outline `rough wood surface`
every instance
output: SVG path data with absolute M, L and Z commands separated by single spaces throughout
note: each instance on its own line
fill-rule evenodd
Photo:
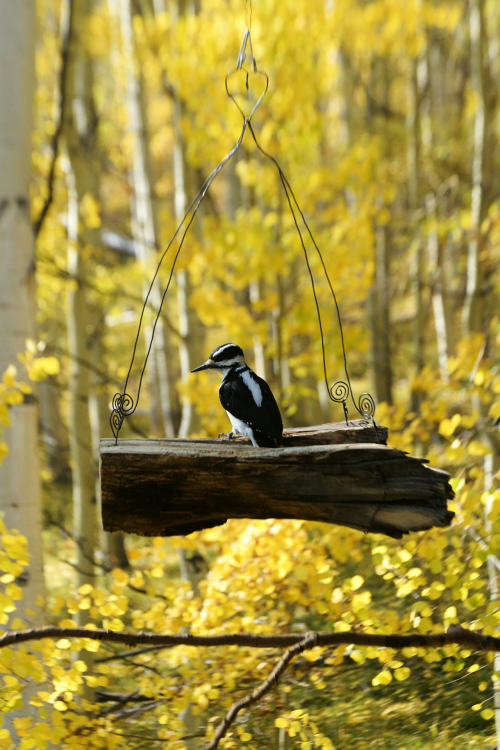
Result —
M 449 525 L 454 514 L 447 510 L 447 500 L 454 497 L 447 472 L 427 467 L 424 460 L 408 456 L 400 451 L 375 442 L 335 444 L 344 426 L 327 425 L 303 429 L 302 436 L 309 444 L 273 449 L 255 448 L 241 440 L 121 440 L 116 447 L 113 440 L 101 440 L 101 477 L 103 525 L 106 531 L 120 530 L 147 536 L 171 536 L 220 525 L 230 518 L 292 518 L 338 524 L 400 538 L 403 533 Z M 353 433 L 363 432 L 366 426 L 354 424 Z M 292 439 L 300 439 L 300 431 L 290 431 Z

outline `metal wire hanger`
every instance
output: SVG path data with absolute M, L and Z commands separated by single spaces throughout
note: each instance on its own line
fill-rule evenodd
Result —
M 345 421 L 348 425 L 348 402 L 350 398 L 355 409 L 362 418 L 372 420 L 374 426 L 375 403 L 373 397 L 367 392 L 361 394 L 356 403 L 348 371 L 346 350 L 339 306 L 323 257 L 289 182 L 276 159 L 265 151 L 260 145 L 251 122 L 253 116 L 267 92 L 269 85 L 269 79 L 266 73 L 258 70 L 253 51 L 250 32 L 251 18 L 251 2 L 249 19 L 246 11 L 247 24 L 244 34 L 235 69 L 227 74 L 225 80 L 226 91 L 237 107 L 243 118 L 243 126 L 239 137 L 234 147 L 222 160 L 206 179 L 190 205 L 163 253 L 159 261 L 145 298 L 140 317 L 131 360 L 122 393 L 118 393 L 113 397 L 110 423 L 116 444 L 125 417 L 134 413 L 138 405 L 145 371 L 152 348 L 156 328 L 166 296 L 170 288 L 175 268 L 187 234 L 200 207 L 212 183 L 240 148 L 245 133 L 248 129 L 260 153 L 275 165 L 279 175 L 302 247 L 314 297 L 321 339 L 323 370 L 325 383 L 329 397 L 333 402 L 342 403 Z M 301 220 L 317 253 L 334 302 L 338 322 L 343 358 L 345 380 L 339 380 L 330 387 L 327 372 L 324 334 L 320 307 L 306 244 L 298 221 Z M 140 375 L 135 402 L 127 390 L 136 354 L 143 320 L 149 297 L 163 262 L 174 241 L 180 235 L 179 245 L 175 254 L 170 272 L 152 328 L 151 335 Z M 248 115 L 243 110 L 237 100 L 238 93 L 232 91 L 230 84 L 231 78 L 240 71 L 245 72 L 245 86 L 248 92 L 250 78 L 260 77 L 262 85 L 262 92 Z M 251 62 L 251 70 L 246 69 L 245 62 L 248 57 Z

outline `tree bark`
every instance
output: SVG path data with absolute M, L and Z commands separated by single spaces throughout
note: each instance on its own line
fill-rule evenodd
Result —
M 0 3 L 0 99 L 3 103 L 0 109 L 0 375 L 10 366 L 18 363 L 17 354 L 25 351 L 27 338 L 34 339 L 34 239 L 29 212 L 29 184 L 31 176 L 31 145 L 32 111 L 35 88 L 34 58 L 36 21 L 34 3 L 21 0 L 14 9 L 8 2 Z M 28 395 L 22 404 L 10 407 L 11 426 L 3 433 L 10 450 L 0 469 L 0 506 L 7 527 L 19 529 L 27 538 L 31 561 L 28 573 L 17 581 L 24 593 L 23 605 L 16 614 L 29 626 L 44 621 L 37 599 L 45 595 L 41 533 L 42 527 L 38 456 L 38 412 L 36 398 Z M 39 612 L 36 616 L 27 615 L 24 608 Z

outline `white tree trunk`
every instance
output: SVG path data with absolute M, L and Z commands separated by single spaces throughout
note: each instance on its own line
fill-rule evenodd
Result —
M 413 293 L 415 301 L 414 340 L 414 362 L 416 376 L 422 370 L 424 363 L 424 338 L 425 316 L 423 297 L 424 249 L 416 218 L 416 214 L 420 207 L 421 197 L 420 160 L 421 132 L 420 123 L 419 92 L 417 71 L 418 63 L 417 59 L 413 59 L 408 62 L 410 67 L 407 87 L 408 97 L 407 126 L 407 139 L 408 143 L 407 152 L 410 220 L 415 227 L 412 278 Z M 418 412 L 420 400 L 420 395 L 416 392 L 412 392 L 412 409 Z
M 177 274 L 178 295 L 177 299 L 178 307 L 179 355 L 182 382 L 187 383 L 191 370 L 206 358 L 207 354 L 204 350 L 204 337 L 201 323 L 195 312 L 189 305 L 189 299 L 191 292 L 190 274 L 188 270 L 181 270 Z M 185 147 L 182 128 L 183 103 L 178 96 L 173 95 L 175 141 L 173 154 L 174 188 L 175 193 L 174 200 L 176 221 L 181 221 L 191 201 L 197 192 L 193 178 L 193 170 L 189 167 L 185 155 Z M 199 421 L 189 395 L 185 393 L 181 399 L 181 420 L 178 437 L 184 438 L 197 429 Z M 190 13 L 199 13 L 199 4 L 194 0 L 191 5 L 182 0 L 175 0 L 170 10 L 174 25 L 180 17 Z M 195 236 L 198 242 L 202 242 L 201 225 L 200 220 L 203 214 L 202 205 L 187 236 Z
M 493 161 L 494 135 L 494 108 L 492 104 L 492 86 L 487 53 L 488 45 L 485 24 L 485 0 L 470 0 L 470 20 L 472 75 L 473 86 L 476 94 L 476 105 L 474 135 L 474 145 L 470 239 L 468 251 L 466 298 L 464 304 L 462 320 L 465 335 L 471 332 L 483 332 L 483 285 L 484 281 L 481 258 L 481 251 L 484 244 L 484 237 L 481 233 L 481 225 L 488 211 L 491 186 L 491 173 Z
M 24 351 L 26 339 L 34 337 L 34 241 L 29 212 L 29 183 L 31 175 L 31 145 L 32 111 L 35 89 L 34 65 L 36 8 L 31 0 L 20 0 L 14 7 L 4 0 L 0 4 L 0 100 L 3 104 L 0 110 L 0 374 L 10 365 L 18 363 L 17 354 Z M 12 427 L 5 430 L 4 436 L 10 450 L 0 470 L 0 510 L 4 512 L 7 526 L 19 529 L 28 539 L 31 562 L 27 577 L 19 582 L 24 590 L 24 599 L 18 615 L 31 627 L 41 624 L 44 616 L 31 617 L 25 614 L 24 607 L 35 610 L 37 597 L 44 595 L 44 586 L 41 529 L 41 507 L 38 462 L 37 404 L 34 398 L 28 397 L 23 404 L 10 408 Z
M 482 222 L 487 215 L 491 199 L 492 167 L 494 163 L 496 145 L 494 122 L 495 113 L 491 77 L 488 56 L 488 41 L 485 14 L 485 0 L 470 0 L 469 11 L 473 86 L 476 94 L 476 103 L 472 181 L 471 227 L 468 254 L 466 295 L 462 318 L 464 335 L 475 332 L 486 332 L 486 352 L 489 345 L 487 330 L 485 331 L 484 279 L 481 256 L 484 245 L 484 236 L 481 231 Z M 497 430 L 492 430 L 489 424 L 488 407 L 475 395 L 473 404 L 479 413 L 478 430 L 483 440 L 490 445 L 492 454 L 486 457 L 484 464 L 485 474 L 485 490 L 490 493 L 494 476 L 500 468 L 500 441 Z M 494 703 L 497 743 L 500 747 L 500 683 L 497 679 L 494 683 Z M 498 588 L 497 575 L 490 556 L 488 563 L 491 598 L 498 601 Z M 485 510 L 486 518 L 486 528 L 490 529 L 491 520 L 489 516 L 490 508 L 487 503 Z M 500 670 L 500 657 L 497 653 L 494 662 L 494 670 L 497 675 Z
M 134 136 L 132 175 L 133 189 L 131 212 L 133 236 L 139 249 L 139 258 L 143 264 L 146 276 L 144 284 L 144 294 L 146 294 L 157 266 L 157 233 L 155 225 L 152 199 L 151 176 L 149 167 L 148 150 L 145 134 L 145 107 L 141 107 L 140 83 L 136 70 L 132 24 L 132 11 L 130 0 L 119 0 L 119 7 L 124 59 L 127 75 L 127 105 L 129 117 L 129 126 Z M 157 382 L 164 433 L 167 437 L 174 437 L 171 402 L 166 357 L 165 333 L 161 316 L 157 322 L 153 344 L 149 381 L 153 390 Z M 161 301 L 160 284 L 156 281 L 150 293 L 149 300 L 156 312 L 159 308 Z M 145 330 L 147 351 L 152 333 L 152 326 L 146 326 Z
M 448 321 L 444 293 L 444 275 L 440 258 L 438 238 L 436 224 L 436 201 L 433 194 L 429 193 L 426 197 L 426 215 L 430 227 L 427 238 L 427 243 L 432 289 L 432 303 L 436 336 L 439 368 L 442 380 L 447 383 L 449 379 L 447 363 L 450 355 L 449 348 Z

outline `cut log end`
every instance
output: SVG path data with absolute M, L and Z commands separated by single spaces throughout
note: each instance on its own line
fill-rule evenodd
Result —
M 228 518 L 289 518 L 337 524 L 397 538 L 408 532 L 448 526 L 454 515 L 447 507 L 447 501 L 454 497 L 447 473 L 426 466 L 423 461 L 386 446 L 387 430 L 360 420 L 348 424 L 331 424 L 285 431 L 283 448 L 276 449 L 254 448 L 245 440 L 121 440 L 116 447 L 113 440 L 101 440 L 101 485 L 103 526 L 106 531 L 120 530 L 147 536 L 165 536 L 184 535 L 223 524 Z

